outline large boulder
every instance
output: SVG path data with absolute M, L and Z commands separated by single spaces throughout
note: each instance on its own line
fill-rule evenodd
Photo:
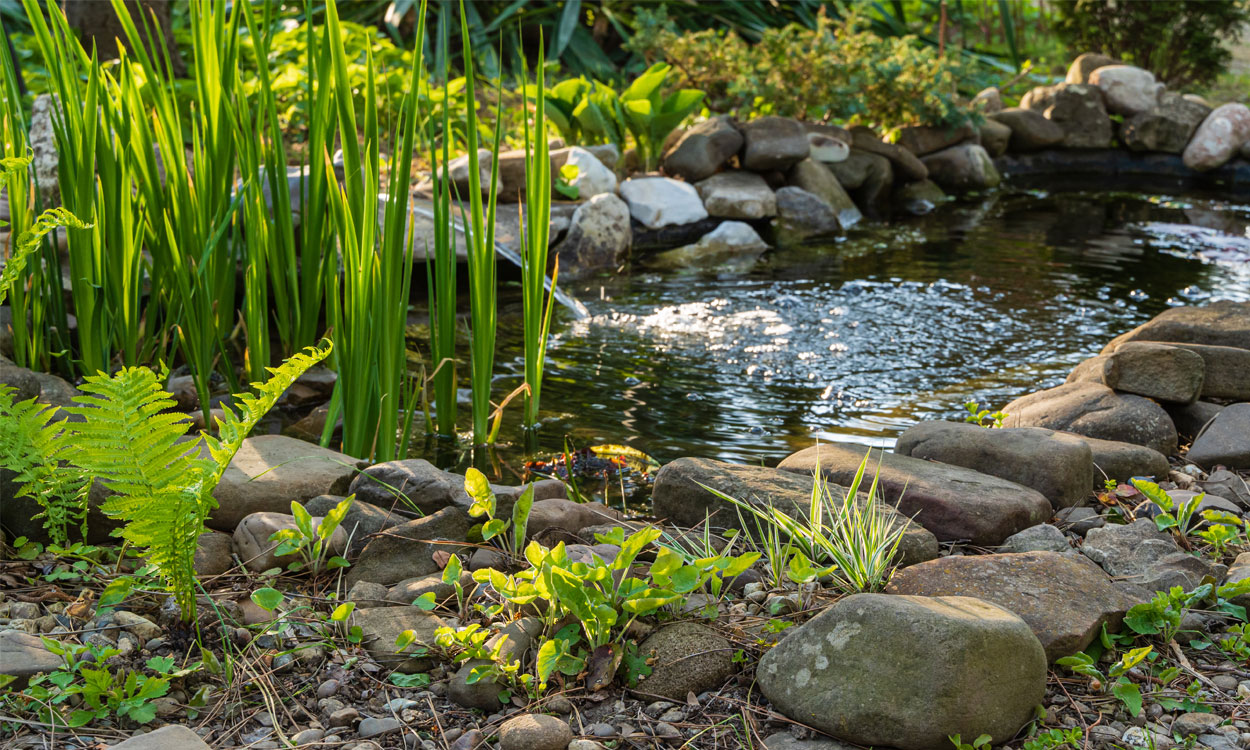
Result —
M 691 184 L 664 177 L 643 177 L 626 180 L 619 185 L 619 192 L 628 205 L 632 218 L 651 230 L 672 225 L 691 224 L 707 218 L 708 214 L 696 189 Z
M 1220 167 L 1236 155 L 1243 144 L 1250 140 L 1250 108 L 1240 103 L 1228 103 L 1217 108 L 1205 118 L 1183 151 L 1182 158 L 1185 165 L 1194 170 L 1205 171 Z
M 991 157 L 997 158 L 1007 152 L 1010 142 L 1012 131 L 1009 126 L 991 119 L 986 119 L 981 125 L 979 131 L 981 145 Z
M 928 178 L 928 169 L 916 155 L 902 146 L 882 141 L 871 129 L 864 126 L 855 126 L 851 130 L 853 140 L 852 147 L 886 157 L 906 180 L 920 180 Z
M 1150 110 L 1125 119 L 1120 129 L 1120 138 L 1125 147 L 1133 151 L 1159 152 L 1179 154 L 1183 152 L 1197 128 L 1210 113 L 1212 109 L 1201 103 L 1189 100 L 1173 92 L 1164 92 L 1160 97 L 1158 106 Z
M 725 221 L 694 243 L 659 253 L 648 262 L 649 267 L 662 268 L 709 268 L 726 266 L 743 268 L 751 266 L 759 256 L 769 249 L 769 245 L 763 240 L 751 225 L 740 221 Z
M 1190 461 L 1209 469 L 1221 464 L 1233 469 L 1250 470 L 1250 401 L 1230 405 L 1220 411 L 1214 419 L 1194 441 L 1186 457 Z
M 818 469 L 829 482 L 845 485 L 852 481 L 867 452 L 870 470 L 878 470 L 879 489 L 886 501 L 930 531 L 941 541 L 967 540 L 979 546 L 997 546 L 1011 534 L 1049 520 L 1053 508 L 1045 496 L 1033 489 L 967 468 L 934 462 L 874 449 L 868 452 L 862 446 L 842 443 L 824 443 L 790 455 L 779 464 L 778 469 L 810 475 Z
M 232 531 L 245 516 L 257 512 L 289 513 L 291 501 L 305 502 L 322 494 L 345 495 L 359 462 L 355 458 L 297 439 L 280 435 L 263 435 L 246 438 L 212 493 L 219 506 L 211 514 L 206 525 L 215 530 Z
M 1035 151 L 1061 143 L 1065 135 L 1064 127 L 1048 119 L 1039 112 L 1021 108 L 1007 108 L 989 117 L 995 121 L 1008 126 L 1012 131 L 1008 149 L 1014 152 Z
M 464 478 L 440 469 L 424 459 L 402 459 L 375 464 L 361 471 L 352 481 L 346 494 L 352 494 L 359 500 L 381 508 L 394 507 L 429 515 L 452 505 L 468 509 L 471 501 L 464 489 Z
M 1150 592 L 1170 589 L 1175 585 L 1191 591 L 1207 576 L 1221 577 L 1225 571 L 1222 565 L 1214 565 L 1204 558 L 1187 554 L 1180 549 L 1170 535 L 1158 531 L 1153 520 L 1144 518 L 1127 525 L 1109 525 L 1089 530 L 1080 549 L 1085 555 L 1098 564 L 1111 576 Z
M 791 118 L 772 116 L 765 116 L 742 124 L 743 144 L 741 162 L 742 168 L 754 171 L 784 170 L 809 156 L 810 148 L 806 130 L 800 122 Z
M 733 659 L 734 647 L 729 641 L 711 628 L 695 622 L 680 622 L 661 628 L 641 643 L 638 651 L 651 665 L 651 673 L 637 686 L 640 692 L 684 702 L 688 694 L 698 694 L 719 689 L 737 670 Z
M 924 156 L 922 160 L 929 172 L 931 180 L 945 190 L 959 193 L 996 187 L 1001 182 L 1001 177 L 994 165 L 991 156 L 982 146 L 972 143 L 963 143 Z
M 1066 434 L 1039 428 L 988 429 L 964 422 L 927 421 L 913 425 L 899 437 L 894 450 L 897 454 L 965 467 L 1034 489 L 1044 495 L 1055 509 L 1079 505 L 1088 497 L 1093 481 L 1093 464 L 1091 449 L 1080 440 Z
M 1089 382 L 1102 384 L 1116 391 L 1135 394 L 1158 400 L 1184 404 L 1195 402 L 1201 392 L 1205 373 L 1205 365 L 1201 356 L 1189 350 L 1160 343 L 1135 341 L 1122 343 L 1111 353 L 1097 355 L 1078 364 L 1067 378 L 1067 382 Z
M 968 141 L 977 141 L 978 131 L 971 123 L 956 127 L 922 126 L 909 126 L 901 128 L 898 135 L 897 144 L 919 157 Z
M 1090 448 L 1094 467 L 1093 480 L 1094 488 L 1101 489 L 1108 478 L 1124 484 L 1134 477 L 1145 477 L 1155 479 L 1165 479 L 1170 469 L 1167 457 L 1155 450 L 1144 446 L 1118 441 L 1097 439 L 1074 433 L 1059 433 L 1083 442 Z
M 800 188 L 816 196 L 829 204 L 842 228 L 849 228 L 862 220 L 862 214 L 828 165 L 812 158 L 809 158 L 795 164 L 788 173 L 787 180 L 790 186 Z
M 1084 650 L 1100 633 L 1103 626 L 1113 631 L 1119 627 L 1124 615 L 1137 601 L 1113 585 L 1104 571 L 1083 555 L 1048 551 L 949 557 L 932 560 L 896 572 L 886 590 L 890 594 L 973 597 L 1002 607 L 1020 616 L 1034 632 L 1051 661 Z
M 441 553 L 463 553 L 467 535 L 474 522 L 464 508 L 453 506 L 391 528 L 370 541 L 347 573 L 348 588 L 360 580 L 385 585 L 392 585 L 404 580 L 432 574 L 442 569 Z
M 1246 377 L 1250 370 L 1250 349 L 1179 342 L 1167 342 L 1166 346 L 1187 350 L 1202 358 L 1204 375 L 1201 384 L 1200 397 L 1228 400 L 1250 400 L 1250 377 Z M 1135 347 L 1147 345 L 1139 341 L 1116 343 L 1113 353 L 1124 347 Z
M 615 193 L 617 181 L 615 173 L 605 165 L 590 150 L 577 146 L 569 147 L 566 166 L 574 166 L 579 170 L 577 175 L 569 184 L 578 189 L 578 200 L 585 201 L 602 194 Z
M 774 216 L 777 210 L 775 194 L 762 177 L 752 172 L 730 171 L 719 173 L 697 183 L 696 187 L 709 216 L 736 219 L 758 219 Z
M 1084 84 L 1089 83 L 1091 74 L 1099 68 L 1107 66 L 1120 64 L 1118 60 L 1099 53 L 1083 53 L 1070 64 L 1064 82 L 1076 84 Z
M 621 266 L 628 258 L 632 242 L 629 206 L 615 194 L 606 193 L 595 196 L 578 207 L 573 215 L 568 233 L 552 250 L 559 263 L 559 276 L 563 280 L 585 276 L 595 272 L 613 270 Z
M 1192 439 L 1198 435 L 1215 417 L 1224 407 L 1221 405 L 1203 401 L 1198 401 L 1187 405 L 1167 404 L 1166 408 L 1180 436 Z
M 1149 341 L 1172 342 L 1233 347 L 1250 350 L 1250 302 L 1219 301 L 1200 307 L 1176 307 L 1166 310 L 1147 322 L 1115 338 L 1103 349 L 1104 353 L 1113 351 L 1126 341 Z
M 1166 412 L 1157 404 L 1149 399 L 1129 394 L 1118 394 L 1104 385 L 1088 382 L 1072 382 L 1057 387 L 1036 392 L 1014 400 L 1004 407 L 1006 427 L 1041 427 L 1072 432 L 1100 439 L 1127 442 L 1146 446 L 1166 455 L 1174 453 L 1177 447 L 1176 430 Z
M 682 133 L 663 154 L 661 165 L 665 173 L 695 183 L 712 175 L 728 162 L 742 148 L 743 138 L 729 117 L 719 116 L 694 125 Z
M 1105 107 L 1101 90 L 1088 84 L 1062 84 L 1054 94 L 1052 103 L 1042 112 L 1046 118 L 1061 126 L 1065 135 L 1060 144 L 1066 148 L 1108 148 L 1111 144 L 1113 132 L 1112 124 Z
M 386 529 L 412 520 L 412 515 L 407 515 L 394 510 L 390 510 L 356 499 L 351 504 L 341 523 L 341 527 L 348 535 L 351 541 L 351 549 L 358 551 L 364 547 L 370 537 Z M 305 504 L 305 508 L 312 516 L 325 516 L 335 508 L 344 498 L 333 495 L 321 495 Z
M 657 472 L 653 490 L 653 511 L 655 515 L 679 526 L 695 527 L 707 521 L 715 527 L 741 528 L 736 506 L 711 493 L 707 488 L 760 507 L 772 506 L 795 518 L 804 519 L 809 511 L 812 488 L 811 475 L 758 466 L 740 465 L 700 458 L 681 458 L 667 464 Z M 909 521 L 887 504 L 878 503 L 879 511 L 893 523 L 907 525 L 898 551 L 901 564 L 906 565 L 934 558 L 938 555 L 938 540 L 920 525 Z M 845 487 L 829 483 L 828 488 L 845 499 Z M 754 528 L 748 518 L 748 529 Z
M 888 201 L 894 178 L 890 160 L 883 156 L 853 147 L 846 161 L 827 165 L 844 188 L 850 192 L 860 210 L 869 217 L 877 217 L 888 213 Z
M 777 204 L 777 216 L 773 223 L 779 244 L 785 245 L 797 243 L 811 237 L 837 233 L 842 228 L 833 207 L 818 196 L 801 188 L 790 186 L 779 189 L 776 194 Z
M 761 659 L 756 676 L 761 689 L 776 710 L 799 723 L 863 746 L 887 746 L 904 750 L 946 750 L 954 733 L 967 738 L 988 734 L 996 745 L 1008 741 L 1029 721 L 1045 693 L 1047 656 L 1039 642 L 1023 619 L 998 606 L 968 597 L 928 597 L 858 593 L 840 600 L 808 622 L 793 630 Z
M 1095 69 L 1090 73 L 1088 82 L 1102 90 L 1106 100 L 1106 108 L 1110 113 L 1130 116 L 1149 111 L 1157 105 L 1162 88 L 1162 84 L 1157 83 L 1152 72 L 1134 66 L 1124 65 L 1109 65 Z

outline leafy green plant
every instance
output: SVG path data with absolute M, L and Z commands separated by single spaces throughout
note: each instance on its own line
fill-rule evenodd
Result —
M 288 564 L 288 570 L 297 571 L 310 568 L 314 576 L 319 574 L 323 569 L 330 570 L 349 566 L 348 562 L 340 556 L 330 556 L 327 560 L 331 538 L 350 509 L 356 496 L 352 495 L 344 498 L 314 526 L 312 517 L 299 501 L 292 501 L 291 510 L 296 522 L 296 528 L 283 528 L 271 534 L 270 541 L 280 542 L 274 552 L 276 556 L 297 555 L 299 559 Z
M 963 742 L 960 734 L 956 734 L 948 737 L 949 741 L 955 746 L 956 750 L 981 750 L 990 746 L 992 737 L 986 733 L 979 736 L 970 743 Z
M 1081 652 L 1071 656 L 1058 659 L 1056 663 L 1077 673 L 1091 678 L 1090 685 L 1092 689 L 1102 692 L 1109 691 L 1122 702 L 1131 715 L 1136 716 L 1141 713 L 1143 699 L 1139 686 L 1127 676 L 1128 671 L 1140 664 L 1153 650 L 1153 646 L 1144 646 L 1129 651 L 1110 666 L 1106 675 L 1097 669 L 1095 659 L 1086 653 Z
M 1002 428 L 1004 421 L 1008 415 L 1001 410 L 992 412 L 988 409 L 981 409 L 978 402 L 970 400 L 964 404 L 965 408 L 968 413 L 964 418 L 964 422 L 991 428 Z M 986 422 L 987 418 L 989 421 L 988 425 Z
M 1068 729 L 1052 728 L 1040 732 L 1024 742 L 1024 750 L 1055 750 L 1066 746 L 1076 750 L 1081 747 L 1083 736 L 1081 728 L 1073 727 Z
M 1195 535 L 1210 544 L 1215 555 L 1222 558 L 1227 555 L 1233 546 L 1245 546 L 1250 544 L 1250 520 L 1240 518 L 1233 514 L 1222 511 L 1208 510 L 1200 513 L 1206 527 L 1197 531 Z
M 14 389 L 0 385 L 0 466 L 14 472 L 17 485 L 16 497 L 28 496 L 35 499 L 43 510 L 34 517 L 40 520 L 52 543 L 60 545 L 68 545 L 70 527 L 78 526 L 82 535 L 86 535 L 87 503 L 90 480 L 87 475 L 63 464 L 76 450 L 74 439 L 62 422 L 52 420 L 58 409 L 36 402 L 34 398 L 18 402 L 13 401 Z
M 479 518 L 484 516 L 487 520 L 482 524 L 481 533 L 483 541 L 490 541 L 498 538 L 503 544 L 504 551 L 514 558 L 520 558 L 525 545 L 528 520 L 534 501 L 534 487 L 532 483 L 528 485 L 514 503 L 511 520 L 496 518 L 497 499 L 485 475 L 475 468 L 471 467 L 466 471 L 464 489 L 473 501 L 469 511 L 470 517 Z M 510 527 L 511 534 L 504 536 Z
M 671 66 L 663 63 L 657 63 L 633 81 L 621 94 L 619 112 L 625 126 L 635 139 L 640 161 L 645 171 L 652 171 L 657 168 L 660 155 L 659 151 L 666 137 L 701 105 L 704 97 L 703 92 L 695 89 L 680 89 L 662 97 L 662 93 Z
M 790 562 L 794 562 L 792 551 L 801 552 L 804 559 L 830 565 L 821 575 L 830 574 L 834 587 L 846 592 L 880 591 L 889 582 L 892 566 L 907 525 L 889 513 L 888 508 L 878 506 L 878 479 L 876 475 L 861 502 L 858 498 L 870 453 L 865 456 L 844 495 L 839 497 L 840 490 L 832 489 L 817 468 L 806 514 L 799 509 L 793 515 L 772 505 L 763 507 L 732 497 L 712 488 L 704 486 L 712 494 L 753 515 L 763 523 L 777 528 L 789 541 Z
M 1192 533 L 1198 508 L 1205 497 L 1205 493 L 1198 494 L 1180 504 L 1176 503 L 1170 495 L 1156 484 L 1142 479 L 1134 478 L 1130 480 L 1133 486 L 1161 510 L 1153 519 L 1159 531 L 1171 531 L 1182 543 L 1188 546 L 1187 537 Z

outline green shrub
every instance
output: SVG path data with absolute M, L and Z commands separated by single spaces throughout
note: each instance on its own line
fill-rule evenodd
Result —
M 648 40 L 647 51 L 664 57 L 674 67 L 678 84 L 705 90 L 709 109 L 748 117 L 758 114 L 771 114 L 817 121 L 852 121 L 875 125 L 901 126 L 911 124 L 958 125 L 969 117 L 958 104 L 957 87 L 972 74 L 958 61 L 940 56 L 937 50 L 922 44 L 915 36 L 882 37 L 868 30 L 863 20 L 853 16 L 837 24 L 822 17 L 813 29 L 796 24 L 764 31 L 758 43 L 749 45 L 733 31 L 711 30 L 681 34 L 661 28 Z
M 1101 52 L 1152 71 L 1160 79 L 1175 87 L 1213 82 L 1227 68 L 1232 58 L 1229 43 L 1237 40 L 1250 20 L 1250 3 L 1245 0 L 1205 0 L 1199 3 L 1180 0 L 1152 0 L 1148 2 L 1117 2 L 1113 0 L 1057 0 L 1055 30 L 1071 47 L 1073 54 L 1089 51 Z

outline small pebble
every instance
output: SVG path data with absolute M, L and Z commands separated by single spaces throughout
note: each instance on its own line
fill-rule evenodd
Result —
M 329 715 L 329 725 L 332 727 L 348 727 L 355 723 L 359 718 L 359 713 L 357 709 L 349 706 L 335 711 Z
M 318 688 L 316 694 L 319 699 L 329 698 L 337 693 L 340 684 L 338 680 L 330 679 L 322 683 Z
M 325 731 L 322 729 L 311 728 L 300 731 L 289 738 L 297 745 L 308 744 L 317 742 L 321 740 L 325 737 Z
M 482 731 L 475 729 L 469 729 L 460 736 L 451 746 L 451 750 L 472 750 L 482 745 L 486 738 Z
M 391 733 L 402 729 L 402 725 L 397 719 L 389 718 L 367 718 L 361 721 L 357 729 L 358 736 L 362 738 L 369 738 Z

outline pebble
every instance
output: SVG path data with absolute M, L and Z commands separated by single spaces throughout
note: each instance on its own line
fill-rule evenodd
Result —
M 547 700 L 543 708 L 553 713 L 566 715 L 573 713 L 573 706 L 569 699 L 561 695 L 556 695 Z
M 272 714 L 266 711 L 261 711 L 255 717 L 256 721 L 263 726 L 268 727 L 272 727 L 274 723 Z
M 588 739 L 575 739 L 567 746 L 567 750 L 605 750 L 604 745 L 596 741 Z
M 567 722 L 553 716 L 538 714 L 526 714 L 513 717 L 503 723 L 499 731 L 499 750 L 565 750 L 573 738 L 573 733 Z
M 392 712 L 397 713 L 406 709 L 415 707 L 419 705 L 415 700 L 400 697 L 391 700 L 386 703 L 387 709 Z
M 614 737 L 617 733 L 617 729 L 610 724 L 604 723 L 596 723 L 589 728 L 589 733 L 594 736 L 599 737 Z
M 11 602 L 9 607 L 10 617 L 14 619 L 34 620 L 40 618 L 40 610 L 38 604 L 31 602 Z
M 1211 678 L 1213 683 L 1222 690 L 1229 692 L 1236 692 L 1239 684 L 1238 680 L 1235 676 L 1228 674 L 1220 674 Z
M 486 739 L 482 731 L 475 729 L 470 729 L 459 736 L 451 746 L 451 750 L 472 750 L 482 745 Z
M 367 718 L 362 720 L 357 728 L 357 734 L 362 738 L 369 738 L 391 733 L 402 729 L 403 725 L 397 720 L 393 718 Z
M 332 727 L 347 727 L 356 722 L 359 718 L 359 713 L 357 709 L 349 706 L 337 710 L 331 713 L 329 717 L 329 725 Z
M 1198 736 L 1198 743 L 1213 750 L 1238 750 L 1236 742 L 1225 734 L 1221 733 L 1210 733 Z
M 325 731 L 321 729 L 310 728 L 300 731 L 289 738 L 297 745 L 308 744 L 317 742 L 321 740 L 325 737 Z
M 317 698 L 322 699 L 329 698 L 337 693 L 340 685 L 339 681 L 334 679 L 328 679 L 319 686 L 316 693 Z

